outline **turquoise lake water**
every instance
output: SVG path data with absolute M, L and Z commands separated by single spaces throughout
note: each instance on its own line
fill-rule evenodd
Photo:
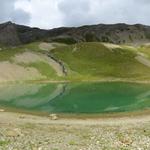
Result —
M 146 84 L 124 83 L 114 82 L 112 83 L 82 83 L 66 84 L 62 83 L 58 84 L 24 84 L 2 85 L 0 87 L 0 108 L 8 108 L 17 109 L 34 112 L 43 113 L 59 113 L 76 114 L 80 114 L 109 113 L 135 111 L 144 110 L 150 108 L 150 84 Z

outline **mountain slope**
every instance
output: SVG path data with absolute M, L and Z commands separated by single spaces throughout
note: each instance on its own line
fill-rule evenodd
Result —
M 19 45 L 27 43 L 30 43 L 36 41 L 43 40 L 46 36 L 47 38 L 47 31 L 45 30 L 40 29 L 36 28 L 31 28 L 27 26 L 19 25 L 15 24 L 11 22 L 5 22 L 7 23 L 0 24 L 0 44 L 11 46 Z
M 50 30 L 50 32 L 53 36 L 56 36 L 53 39 L 59 42 L 62 41 L 66 42 L 65 39 L 68 39 L 68 42 L 76 43 L 77 42 L 105 42 L 117 44 L 128 44 L 126 43 L 135 44 L 139 44 L 144 43 L 150 41 L 150 27 L 148 26 L 138 24 L 134 25 L 120 24 L 111 24 L 113 25 L 97 24 L 99 25 L 81 26 L 83 27 L 71 28 L 61 28 Z M 56 34 L 52 34 L 53 33 L 58 33 Z
M 15 81 L 20 82 L 24 81 L 45 80 L 56 81 L 61 80 L 62 77 L 65 76 L 64 71 L 63 73 L 63 68 L 60 63 L 50 57 L 47 51 L 48 50 L 43 50 L 41 46 L 40 47 L 41 43 L 32 43 L 32 44 L 20 46 L 15 48 L 1 48 L 0 55 L 0 82 L 8 82 Z M 51 44 L 53 43 L 49 44 L 51 47 L 59 46 L 59 44 Z M 49 49 L 50 51 L 50 46 Z
M 57 48 L 53 50 L 52 51 L 53 55 L 58 59 L 59 59 L 64 62 L 64 63 L 68 69 L 68 77 L 69 77 L 73 80 L 86 80 L 117 79 L 139 80 L 149 80 L 150 78 L 149 73 L 150 75 L 150 66 L 147 65 L 141 61 L 136 57 L 141 57 L 146 60 L 150 62 L 150 59 L 141 56 L 141 54 L 136 48 L 132 47 L 117 45 L 106 43 L 91 42 L 89 43 L 83 42 L 85 43 L 81 43 L 69 46 Z
M 0 44 L 8 45 L 12 45 L 12 46 L 21 44 L 20 40 L 17 34 L 17 30 L 16 29 L 12 23 L 8 22 L 9 23 L 0 24 Z
M 71 45 L 67 45 L 58 43 L 51 43 L 38 42 L 15 47 L 2 47 L 0 51 L 0 82 L 16 81 L 19 82 L 32 80 L 30 81 L 53 81 L 95 81 L 112 80 L 131 81 L 150 81 L 150 57 L 149 48 L 146 44 L 138 47 L 123 45 L 118 45 L 109 43 L 91 42 L 83 42 Z

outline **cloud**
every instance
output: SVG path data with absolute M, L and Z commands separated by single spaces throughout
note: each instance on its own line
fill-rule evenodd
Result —
M 0 4 L 0 21 L 6 21 L 11 20 L 20 23 L 26 24 L 32 26 L 37 26 L 43 28 L 53 28 L 63 26 L 79 26 L 89 24 L 94 24 L 105 23 L 109 24 L 116 23 L 126 23 L 131 24 L 140 23 L 150 25 L 150 21 L 149 17 L 150 11 L 150 0 L 129 0 L 131 1 L 123 0 L 1 0 Z
M 0 3 L 0 22 L 11 21 L 18 23 L 22 23 L 23 24 L 29 22 L 30 17 L 28 13 L 21 9 L 17 9 L 15 8 L 15 4 L 17 0 L 1 0 Z
M 60 12 L 58 8 L 58 4 L 60 0 L 31 0 L 29 1 L 25 0 L 21 0 L 16 3 L 16 7 L 19 9 L 20 8 L 24 10 L 25 11 L 30 13 L 30 17 L 31 17 L 29 25 L 32 26 L 37 26 L 41 28 L 51 28 L 58 27 L 63 25 L 62 20 L 61 12 Z
M 81 1 L 73 0 L 61 0 L 61 1 L 58 6 L 63 15 L 63 23 L 68 26 L 79 26 L 85 24 L 107 23 L 120 23 L 120 22 L 132 24 L 137 23 L 150 24 L 149 13 L 150 15 L 150 1 L 148 0 L 129 0 L 131 1 L 123 0 L 79 0 Z
M 24 11 L 20 9 L 15 10 L 12 14 L 12 21 L 18 23 L 19 23 L 22 24 L 20 23 L 24 24 L 28 23 L 30 18 L 30 15 Z
M 89 9 L 91 9 L 90 5 L 90 1 L 84 0 L 76 1 L 78 0 L 74 0 L 68 1 L 70 0 L 62 0 L 58 5 L 60 11 L 62 12 L 64 25 L 74 26 L 84 24 L 90 23 L 92 20 L 93 19 L 89 17 L 89 14 L 91 10 Z

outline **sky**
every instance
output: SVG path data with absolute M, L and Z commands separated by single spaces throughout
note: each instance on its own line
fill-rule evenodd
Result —
M 150 0 L 0 0 L 0 23 L 10 21 L 20 24 L 28 25 L 34 27 L 38 27 L 48 29 L 64 26 L 78 26 L 96 24 L 102 23 L 106 24 L 121 23 L 135 24 L 138 23 L 143 24 L 150 25 Z

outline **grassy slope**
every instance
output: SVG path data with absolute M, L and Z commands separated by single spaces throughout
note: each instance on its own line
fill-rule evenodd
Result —
M 143 45 L 139 47 L 138 50 L 143 53 L 147 56 L 148 56 L 150 60 L 150 45 Z
M 27 67 L 32 67 L 37 69 L 42 75 L 46 76 L 47 81 L 49 79 L 53 79 L 51 80 L 56 79 L 58 79 L 55 71 L 48 63 L 42 62 L 34 62 L 36 63 L 22 64 L 21 63 L 22 66 Z
M 68 76 L 72 79 L 87 80 L 97 79 L 118 78 L 125 78 L 133 80 L 149 80 L 150 68 L 147 67 L 142 64 L 135 59 L 137 52 L 129 48 L 125 48 L 125 46 L 122 46 L 122 48 L 117 48 L 111 49 L 104 46 L 103 44 L 94 42 L 95 43 L 82 43 L 78 44 L 55 49 L 52 51 L 54 56 L 59 59 L 62 60 L 71 71 L 70 75 Z
M 24 64 L 23 63 L 17 64 L 24 67 L 32 67 L 38 70 L 42 75 L 46 76 L 46 80 L 62 80 L 66 79 L 73 80 L 97 80 L 118 79 L 141 80 L 150 80 L 149 73 L 150 75 L 150 68 L 142 64 L 135 59 L 138 51 L 146 54 L 150 59 L 150 50 L 149 52 L 150 46 L 141 46 L 136 50 L 132 48 L 125 46 L 121 46 L 121 48 L 112 48 L 104 46 L 102 43 L 95 42 L 91 43 L 81 43 L 73 45 L 65 46 L 55 46 L 58 47 L 50 51 L 54 56 L 56 58 L 62 61 L 65 65 L 68 71 L 68 76 L 64 78 L 59 78 L 56 74 L 55 70 L 48 64 L 44 62 L 40 62 Z M 40 43 L 36 42 L 38 43 L 34 43 L 13 48 L 6 48 L 0 51 L 0 61 L 7 61 L 14 62 L 11 58 L 15 56 L 16 54 L 20 54 L 26 51 L 42 53 L 45 52 L 38 47 Z
M 16 64 L 25 68 L 34 68 L 38 70 L 42 75 L 46 77 L 45 79 L 48 80 L 61 80 L 57 75 L 55 71 L 48 63 L 40 61 L 41 62 L 36 62 L 32 63 L 32 61 L 30 64 L 30 62 L 26 64 L 22 63 L 18 63 L 14 62 L 13 58 L 14 56 L 19 54 L 20 55 L 24 53 L 25 52 L 35 52 L 33 53 L 39 52 L 36 54 L 40 53 L 38 54 L 42 53 L 43 55 L 43 50 L 40 49 L 39 46 L 40 43 L 36 42 L 38 43 L 33 43 L 29 44 L 16 47 L 13 48 L 9 47 L 3 47 L 1 51 L 0 52 L 0 63 L 4 61 L 6 61 Z M 39 78 L 39 80 L 43 80 L 43 78 Z

